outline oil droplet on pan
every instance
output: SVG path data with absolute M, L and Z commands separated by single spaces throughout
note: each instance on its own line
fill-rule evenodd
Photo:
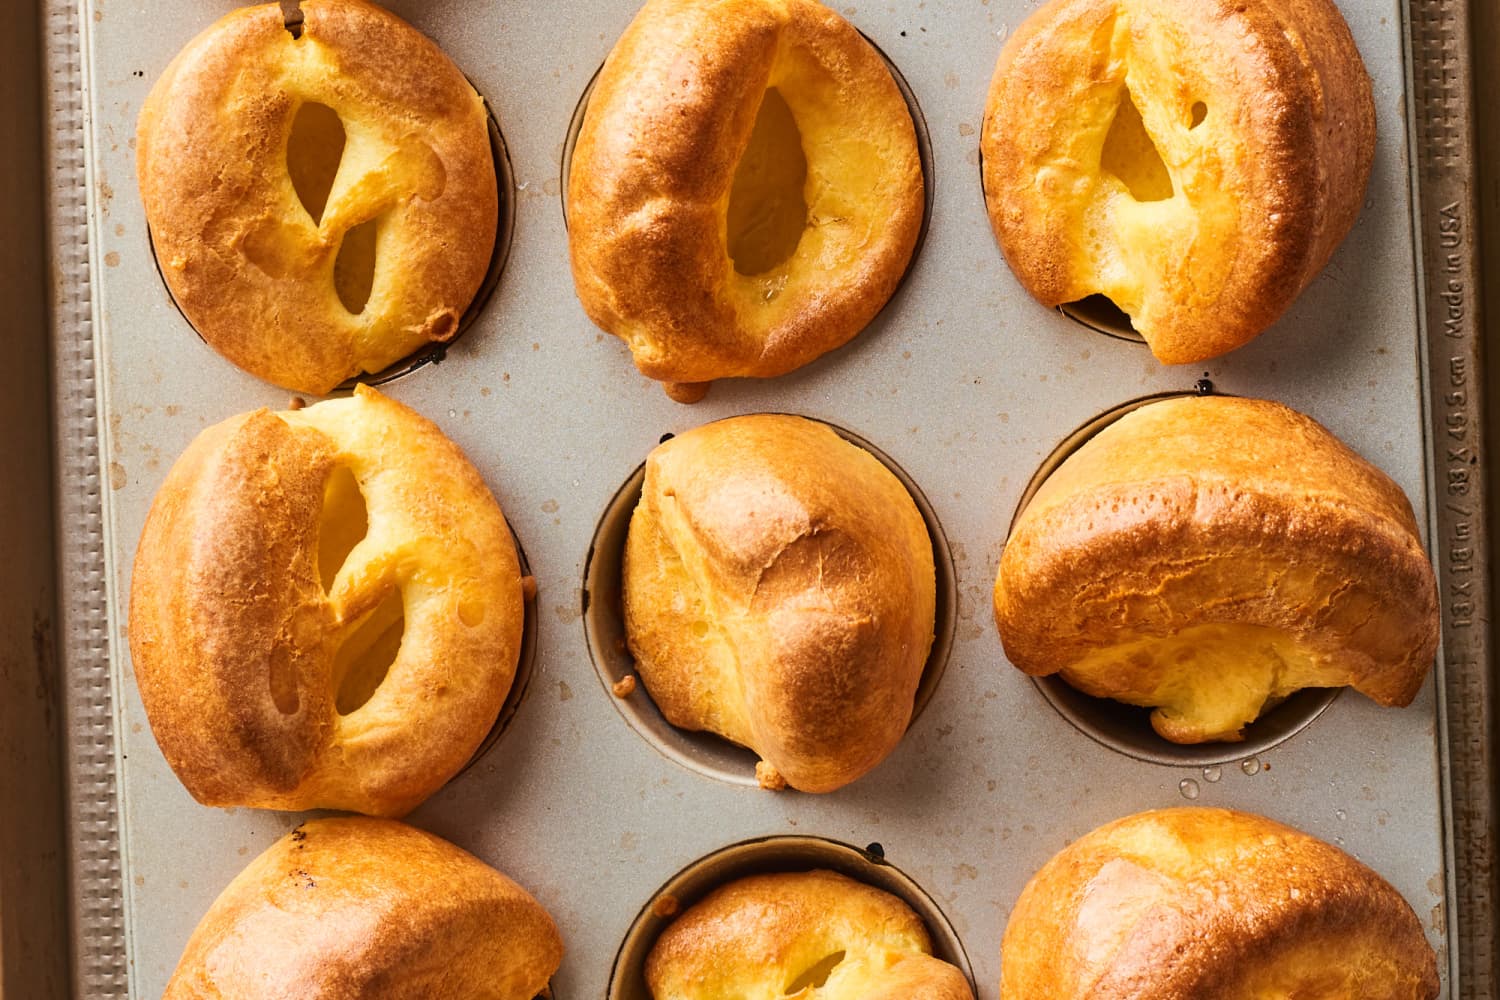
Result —
M 1240 767 L 1243 773 L 1247 775 L 1254 775 L 1260 772 L 1262 765 L 1258 757 L 1253 756 L 1241 762 Z
M 1179 789 L 1184 798 L 1191 800 L 1196 799 L 1199 795 L 1199 785 L 1194 779 L 1183 779 L 1179 784 Z
M 1214 765 L 1203 769 L 1202 774 L 1203 779 L 1210 783 L 1216 783 L 1220 781 L 1222 776 L 1222 772 L 1221 767 Z

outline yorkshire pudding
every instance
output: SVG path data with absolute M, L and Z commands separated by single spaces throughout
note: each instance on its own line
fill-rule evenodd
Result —
M 1219 809 L 1181 808 L 1142 813 L 1101 826 L 1064 849 L 1032 878 L 1013 907 L 1003 939 L 1001 1000 L 1143 1000 L 1299 998 L 1381 1000 L 1434 1000 L 1440 987 L 1435 956 L 1410 905 L 1380 876 L 1336 847 L 1260 816 Z
M 638 368 L 681 401 L 694 401 L 717 377 L 782 375 L 847 342 L 869 323 L 893 293 L 914 251 L 924 212 L 923 178 L 914 126 L 908 107 L 881 56 L 851 25 L 815 0 L 648 0 L 604 64 L 591 96 L 568 176 L 570 247 L 576 290 L 590 319 L 628 344 Z
M 277 2 L 241 8 L 224 16 L 181 51 L 155 85 L 141 111 L 137 135 L 138 180 L 161 273 L 185 316 L 216 351 L 260 378 L 296 391 L 321 394 L 359 372 L 378 372 L 428 343 L 449 341 L 484 279 L 496 240 L 499 195 L 484 103 L 454 64 L 436 46 L 403 20 L 363 0 L 303 0 L 300 32 L 290 32 Z
M 133 571 L 129 637 L 137 683 L 158 744 L 191 795 L 203 803 L 297 810 L 326 808 L 401 816 L 463 768 L 495 722 L 517 667 L 524 617 L 522 581 L 515 546 L 499 507 L 472 464 L 432 423 L 362 385 L 352 397 L 280 414 L 261 409 L 205 429 L 175 464 L 148 513 Z
M 561 961 L 563 946 L 555 923 L 535 899 L 504 875 L 444 840 L 391 820 L 350 817 L 307 822 L 278 840 L 231 882 L 197 925 L 162 1000 L 351 1000 L 356 997 L 398 1000 L 462 997 L 478 1000 L 529 1000 L 543 993 Z
M 1358 216 L 1373 161 L 1376 123 L 1370 81 L 1346 24 L 1332 0 L 1246 0 L 1234 4 L 1193 0 L 1050 0 L 1027 19 L 1004 45 L 989 93 L 982 133 L 983 179 L 990 218 L 1002 250 L 1021 284 L 1048 307 L 1103 294 L 1126 313 L 1158 359 L 1171 365 L 1206 360 L 1244 345 L 1276 320 L 1321 270 Z
M 884 759 L 904 735 L 934 636 L 936 583 L 932 541 L 913 499 L 887 466 L 820 423 L 788 415 L 752 415 L 720 421 L 677 436 L 653 450 L 647 459 L 643 494 L 630 522 L 624 557 L 623 596 L 627 643 L 644 686 L 669 723 L 682 728 L 711 731 L 751 749 L 763 759 L 756 773 L 766 787 L 791 786 L 809 792 L 829 792 L 858 778 Z
M 1141 406 L 1096 434 L 1050 475 L 1017 519 L 1003 553 L 994 593 L 995 616 L 1007 658 L 1028 675 L 1054 674 L 1087 694 L 1155 708 L 1150 721 L 1160 736 L 1178 743 L 1234 741 L 1261 712 L 1300 688 L 1352 686 L 1384 706 L 1410 704 L 1432 665 L 1439 633 L 1435 574 L 1422 548 L 1412 508 L 1397 485 L 1311 419 L 1276 403 L 1228 397 L 1177 397 Z
M 654 1000 L 710 1000 L 721 997 L 790 997 L 807 1000 L 972 1000 L 973 995 L 963 974 L 954 966 L 932 956 L 929 934 L 916 914 L 897 897 L 832 871 L 748 876 L 721 887 L 677 918 L 661 935 L 646 962 L 646 980 Z

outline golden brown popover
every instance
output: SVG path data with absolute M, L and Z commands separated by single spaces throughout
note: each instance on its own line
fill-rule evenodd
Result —
M 1023 287 L 1048 307 L 1103 294 L 1124 311 L 1161 361 L 1172 364 L 1202 361 L 1245 344 L 1276 320 L 1324 266 L 1359 214 L 1374 157 L 1375 114 L 1370 81 L 1347 25 L 1332 0 L 1052 0 L 1035 11 L 1007 40 L 994 73 L 982 131 L 983 179 L 990 217 L 1002 250 Z
M 897 897 L 832 871 L 753 875 L 724 885 L 679 916 L 661 935 L 647 959 L 645 977 L 654 1000 L 713 1000 L 724 997 L 811 1000 L 972 1000 L 974 994 L 960 969 L 931 955 L 930 936 L 917 915 Z
M 686 729 L 711 731 L 754 750 L 763 759 L 758 775 L 769 788 L 785 782 L 802 791 L 829 792 L 865 774 L 889 754 L 906 730 L 934 634 L 936 587 L 932 540 L 906 488 L 885 465 L 823 424 L 795 416 L 762 414 L 722 420 L 679 435 L 653 450 L 647 459 L 643 495 L 631 519 L 624 558 L 623 594 L 627 641 L 645 688 L 670 723 Z
M 569 237 L 576 290 L 590 319 L 628 344 L 638 368 L 682 402 L 700 398 L 710 380 L 733 376 L 781 375 L 852 339 L 879 312 L 904 274 L 918 238 L 924 210 L 923 178 L 914 125 L 904 98 L 879 53 L 844 18 L 815 0 L 648 0 L 608 58 L 592 91 L 568 178 Z
M 1439 626 L 1436 584 L 1409 502 L 1392 480 L 1311 419 L 1275 402 L 1227 397 L 1178 397 L 1143 405 L 1102 430 L 1057 467 L 1016 520 L 1001 560 L 993 598 L 997 625 L 1008 659 L 1029 675 L 1055 674 L 1087 694 L 1155 708 L 1150 721 L 1160 735 L 1179 744 L 1240 739 L 1243 726 L 1299 688 L 1352 686 L 1383 705 L 1409 705 L 1433 666 Z
M 142 108 L 137 133 L 138 180 L 161 272 L 185 316 L 216 351 L 260 378 L 299 392 L 323 394 L 353 374 L 380 371 L 429 343 L 450 341 L 483 281 L 496 243 L 498 186 L 483 100 L 447 56 L 407 22 L 365 0 L 301 0 L 303 22 L 294 36 L 277 2 L 244 7 L 229 13 L 193 40 L 167 67 Z
M 395 821 L 350 817 L 307 822 L 279 839 L 230 883 L 197 925 L 162 1000 L 432 1000 L 461 997 L 476 1000 L 529 1000 L 543 993 L 561 961 L 563 946 L 555 923 L 535 899 L 504 875 L 447 841 Z
M 1338 848 L 1264 817 L 1221 809 L 1179 808 L 1140 813 L 1102 826 L 1071 844 L 1043 866 L 1025 887 L 1012 910 L 1003 940 L 1001 1000 L 1271 1000 L 1433 1000 L 1439 991 L 1436 957 L 1411 906 L 1380 876 Z
M 328 808 L 395 816 L 412 809 L 466 765 L 494 724 L 516 671 L 524 620 L 522 581 L 516 549 L 500 508 L 473 465 L 437 427 L 406 407 L 360 385 L 353 396 L 279 414 L 262 409 L 205 429 L 173 466 L 148 515 L 133 569 L 129 631 L 136 680 L 158 745 L 188 790 L 202 803 L 288 809 Z

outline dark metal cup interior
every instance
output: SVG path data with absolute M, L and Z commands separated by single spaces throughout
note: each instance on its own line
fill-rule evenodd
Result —
M 646 961 L 659 936 L 677 915 L 720 886 L 755 874 L 831 870 L 889 893 L 904 901 L 923 921 L 930 935 L 934 956 L 958 968 L 974 988 L 973 972 L 959 936 L 936 902 L 919 884 L 886 860 L 878 843 L 862 849 L 833 840 L 806 836 L 778 836 L 745 841 L 720 849 L 680 870 L 645 903 L 624 937 L 611 972 L 606 1000 L 652 1000 L 644 975 Z
M 1113 338 L 1141 344 L 1145 343 L 1144 337 L 1135 329 L 1129 316 L 1111 300 L 1103 295 L 1096 294 L 1077 301 L 1063 304 L 1057 307 L 1060 313 L 1088 329 Z
M 642 462 L 614 495 L 598 522 L 586 562 L 582 599 L 587 644 L 596 672 L 607 690 L 635 672 L 635 663 L 626 645 L 622 592 L 623 557 L 630 519 L 642 496 L 645 468 Z M 669 724 L 641 684 L 632 694 L 613 701 L 630 726 L 664 755 L 691 770 L 722 781 L 749 786 L 756 785 L 755 766 L 759 758 L 753 751 L 710 733 L 683 730 Z M 884 464 L 904 486 L 920 512 L 932 542 L 936 579 L 935 639 L 915 695 L 912 717 L 913 723 L 935 693 L 951 652 L 957 620 L 956 576 L 947 540 L 933 507 L 911 477 L 887 455 L 860 436 L 829 423 L 831 429 Z

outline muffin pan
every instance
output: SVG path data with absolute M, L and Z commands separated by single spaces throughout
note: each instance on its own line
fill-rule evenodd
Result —
M 526 550 L 537 581 L 535 663 L 525 697 L 494 746 L 409 819 L 475 853 L 530 889 L 559 922 L 568 950 L 553 985 L 560 1000 L 611 995 L 611 968 L 646 905 L 675 877 L 726 846 L 790 834 L 848 845 L 877 843 L 944 919 L 932 932 L 966 954 L 980 1000 L 997 997 L 999 945 L 1009 908 L 1028 877 L 1066 843 L 1106 820 L 1187 800 L 1259 812 L 1343 847 L 1387 877 L 1421 915 L 1448 978 L 1455 897 L 1437 675 L 1408 710 L 1383 710 L 1353 693 L 1316 707 L 1285 740 L 1159 763 L 1086 736 L 1001 654 L 989 593 L 1011 517 L 1039 466 L 1077 428 L 1128 399 L 1190 390 L 1205 377 L 1221 392 L 1279 400 L 1312 416 L 1397 480 L 1430 532 L 1435 459 L 1429 452 L 1409 148 L 1403 8 L 1395 2 L 1340 3 L 1374 79 L 1380 139 L 1365 208 L 1348 241 L 1282 320 L 1247 347 L 1199 368 L 1163 368 L 1140 343 L 1101 334 L 1033 302 L 1012 278 L 990 231 L 979 181 L 978 136 L 986 89 L 1003 39 L 1034 7 L 1023 0 L 862 5 L 840 8 L 897 66 L 921 107 L 930 137 L 928 234 L 910 273 L 880 317 L 852 343 L 774 382 L 722 380 L 703 404 L 675 405 L 634 369 L 622 344 L 590 325 L 572 292 L 559 174 L 571 120 L 592 75 L 638 7 L 633 0 L 583 6 L 396 0 L 388 4 L 447 50 L 494 108 L 514 176 L 514 238 L 496 290 L 444 357 L 382 387 L 439 424 L 483 472 Z M 929 701 L 891 757 L 853 785 L 827 796 L 767 792 L 682 766 L 636 734 L 604 682 L 620 665 L 594 665 L 584 618 L 600 601 L 586 574 L 597 527 L 660 435 L 739 413 L 789 411 L 857 430 L 901 468 L 927 499 L 952 554 L 952 647 Z M 187 796 L 156 748 L 133 683 L 124 637 L 131 560 L 150 501 L 174 458 L 202 427 L 255 406 L 284 407 L 288 394 L 242 373 L 207 348 L 178 313 L 157 274 L 134 181 L 134 119 L 153 80 L 191 36 L 235 5 L 228 0 L 162 0 L 148 17 L 87 0 L 80 29 L 89 180 L 88 271 L 95 355 L 60 352 L 60 379 L 98 410 L 60 412 L 58 438 L 85 451 L 64 461 L 63 484 L 86 462 L 102 471 L 102 543 L 61 566 L 71 624 L 103 630 L 67 646 L 73 745 L 77 976 L 84 996 L 159 996 L 197 919 L 243 865 L 298 821 L 298 815 L 200 807 Z M 88 337 L 87 314 L 60 308 L 59 335 Z

